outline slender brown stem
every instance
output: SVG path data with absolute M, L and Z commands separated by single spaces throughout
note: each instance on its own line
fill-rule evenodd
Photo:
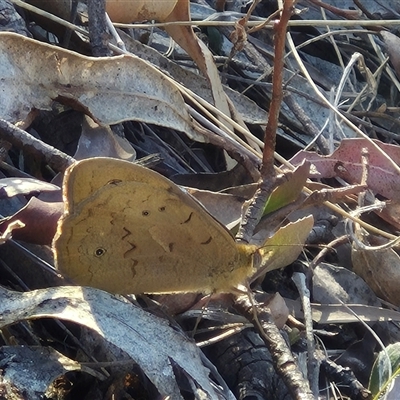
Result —
M 277 175 L 274 166 L 274 154 L 276 142 L 276 133 L 278 126 L 279 114 L 283 96 L 282 88 L 286 31 L 289 19 L 293 11 L 295 0 L 285 0 L 283 8 L 281 18 L 274 26 L 275 36 L 274 40 L 275 44 L 275 53 L 273 79 L 272 96 L 267 126 L 265 132 L 263 157 L 261 171 L 261 176 L 256 193 L 253 198 L 243 219 L 236 237 L 238 241 L 249 242 L 253 234 L 255 228 L 262 216 L 264 205 L 277 184 Z
M 274 361 L 275 370 L 279 374 L 286 385 L 293 399 L 300 400 L 313 400 L 314 398 L 311 392 L 307 381 L 300 370 L 285 340 L 274 322 L 269 309 L 251 303 L 247 295 L 239 295 L 234 297 L 234 307 L 253 324 L 257 331 L 269 350 Z M 254 308 L 256 305 L 257 315 L 254 314 Z
M 274 29 L 275 34 L 274 39 L 275 55 L 274 60 L 272 96 L 269 112 L 269 117 L 265 131 L 264 144 L 265 144 L 263 156 L 262 176 L 269 177 L 275 175 L 274 165 L 274 153 L 276 142 L 276 132 L 278 127 L 279 115 L 283 96 L 282 85 L 283 79 L 284 57 L 287 25 L 292 14 L 295 1 L 293 0 L 285 0 L 280 20 L 275 24 Z

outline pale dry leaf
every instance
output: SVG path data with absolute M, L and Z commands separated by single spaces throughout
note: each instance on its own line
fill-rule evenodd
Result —
M 379 250 L 368 250 L 359 248 L 354 241 L 352 248 L 352 255 L 353 271 L 362 278 L 369 285 L 376 295 L 397 306 L 400 306 L 400 294 L 399 290 L 400 278 L 400 256 L 391 248 Z
M 261 274 L 277 269 L 282 268 L 290 264 L 296 260 L 301 252 L 305 242 L 313 226 L 314 222 L 313 216 L 309 215 L 294 222 L 291 222 L 281 228 L 270 238 L 265 241 L 260 247 L 259 252 L 262 258 L 259 270 L 253 280 Z
M 213 100 L 205 77 L 188 69 L 182 67 L 169 59 L 158 51 L 134 39 L 121 30 L 118 31 L 126 46 L 127 50 L 141 58 L 150 62 L 172 76 L 184 86 L 201 97 L 212 104 Z M 247 123 L 253 124 L 266 125 L 268 116 L 267 112 L 260 107 L 252 100 L 237 91 L 232 89 L 224 84 L 223 89 L 231 101 L 243 120 Z
M 105 379 L 101 374 L 90 368 L 81 366 L 79 363 L 67 357 L 50 347 L 38 346 L 2 346 L 0 350 L 0 359 L 2 362 L 2 383 L 6 387 L 11 384 L 20 392 L 24 394 L 24 400 L 35 400 L 43 397 L 46 392 L 55 379 L 68 372 L 73 371 L 83 371 L 100 379 Z
M 221 193 L 191 188 L 186 188 L 186 190 L 204 206 L 211 215 L 224 225 L 226 226 L 240 218 L 242 205 L 245 200 L 243 197 L 225 193 Z
M 314 269 L 312 291 L 313 289 L 313 298 L 315 302 L 326 304 L 338 303 L 339 299 L 345 303 L 370 305 L 375 306 L 380 306 L 381 304 L 369 286 L 358 276 L 353 272 L 345 268 L 340 267 L 324 263 L 321 263 Z
M 0 75 L 2 79 L 2 95 L 0 99 L 0 106 L 3 118 L 12 122 L 24 120 L 33 108 L 49 110 L 54 100 L 67 104 L 89 115 L 97 122 L 106 126 L 128 120 L 135 120 L 162 126 L 185 132 L 191 132 L 194 137 L 202 137 L 195 132 L 191 124 L 191 118 L 182 97 L 173 84 L 159 71 L 148 63 L 132 55 L 97 58 L 89 57 L 51 45 L 42 43 L 13 33 L 2 32 L 0 36 Z
M 398 77 L 400 77 L 400 61 L 399 54 L 398 50 L 400 45 L 400 38 L 392 33 L 387 31 L 382 30 L 380 33 L 384 41 L 386 49 L 389 55 L 390 61 L 392 64 L 395 70 Z
M 81 136 L 80 136 L 76 152 L 74 156 L 75 160 L 81 160 L 87 158 L 103 156 L 104 157 L 111 157 L 130 161 L 134 161 L 136 158 L 136 152 L 135 150 L 126 138 L 114 134 L 109 126 L 101 126 L 97 124 L 89 117 L 85 116 L 83 120 Z
M 321 324 L 338 324 L 359 322 L 361 320 L 366 322 L 393 321 L 400 321 L 400 313 L 397 311 L 372 306 L 355 304 L 349 304 L 345 306 L 341 304 L 332 304 L 326 305 L 312 304 L 312 317 L 315 322 Z M 358 316 L 356 316 L 347 308 L 349 308 Z
M 47 192 L 55 192 L 61 189 L 57 186 L 47 182 L 32 178 L 23 178 L 12 177 L 8 178 L 4 178 L 0 179 L 0 199 L 12 197 L 18 195 L 27 195 L 25 196 Z
M 150 20 L 164 21 L 171 13 L 175 7 L 178 0 L 165 0 L 161 1 L 157 0 L 137 0 L 133 1 L 119 0 L 106 0 L 106 11 L 113 22 L 130 23 L 139 21 Z
M 145 20 L 152 21 L 152 20 L 164 22 L 185 21 L 190 20 L 189 0 L 165 0 L 161 2 L 154 0 L 139 0 L 135 1 L 117 0 L 106 0 L 106 10 L 112 22 L 125 23 L 140 22 Z M 211 52 L 196 36 L 191 26 L 179 25 L 169 25 L 164 28 L 170 35 L 193 59 L 197 64 L 199 68 L 208 79 L 210 83 L 210 88 L 213 95 L 216 107 L 228 116 L 230 116 L 230 108 Z M 71 0 L 55 0 L 51 2 L 40 0 L 30 0 L 29 2 L 45 10 L 68 20 L 71 7 Z
M 200 352 L 196 345 L 180 332 L 170 327 L 168 321 L 159 318 L 139 308 L 128 302 L 123 298 L 96 289 L 73 286 L 66 286 L 38 290 L 22 293 L 0 288 L 0 328 L 22 320 L 42 318 L 54 318 L 71 321 L 93 330 L 106 341 L 119 348 L 130 356 L 136 362 L 162 395 L 177 399 L 182 399 L 172 366 L 176 365 L 184 370 L 187 377 L 194 381 L 194 384 L 204 392 L 207 399 L 214 399 L 218 397 L 209 380 L 208 371 L 201 362 Z

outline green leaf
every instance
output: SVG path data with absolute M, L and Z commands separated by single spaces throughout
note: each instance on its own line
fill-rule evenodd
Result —
M 299 166 L 295 169 L 289 179 L 273 191 L 265 206 L 263 214 L 264 215 L 268 214 L 289 204 L 296 200 L 299 196 L 304 186 L 309 175 L 310 164 L 306 161 Z
M 384 394 L 390 398 L 400 398 L 400 343 L 396 343 L 388 346 L 385 351 L 380 352 L 373 366 L 370 378 L 369 389 L 371 392 L 374 399 L 379 400 Z

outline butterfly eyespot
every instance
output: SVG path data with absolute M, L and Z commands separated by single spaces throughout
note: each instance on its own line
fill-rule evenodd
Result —
M 166 209 L 166 207 L 165 206 L 161 206 L 161 208 L 160 206 L 158 210 L 161 212 L 165 211 Z
M 142 216 L 147 216 L 151 213 L 149 211 L 145 210 L 143 211 L 142 212 Z
M 103 248 L 98 248 L 94 251 L 96 252 L 94 253 L 96 257 L 100 257 L 104 255 L 106 252 L 107 251 Z

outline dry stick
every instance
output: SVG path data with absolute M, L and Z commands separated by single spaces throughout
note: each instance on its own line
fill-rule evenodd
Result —
M 368 400 L 372 398 L 370 391 L 363 386 L 357 379 L 354 374 L 350 369 L 337 364 L 326 357 L 322 355 L 321 360 L 321 369 L 329 378 L 331 380 L 335 382 L 339 382 L 343 387 L 347 387 L 350 392 L 350 398 L 357 400 Z
M 304 313 L 304 317 L 306 329 L 307 353 L 307 374 L 313 394 L 316 399 L 318 398 L 319 388 L 318 384 L 319 380 L 319 368 L 320 364 L 315 355 L 315 347 L 311 305 L 310 300 L 310 292 L 307 287 L 306 282 L 306 277 L 304 273 L 296 272 L 293 275 L 292 279 L 296 286 L 299 293 Z
M 349 242 L 349 238 L 347 234 L 339 237 L 331 241 L 331 242 L 324 246 L 324 247 L 314 258 L 309 264 L 308 267 L 310 271 L 312 271 L 317 267 L 315 266 L 319 265 L 328 253 L 334 251 L 336 247 L 337 247 L 344 244 L 348 244 Z
M 270 310 L 264 307 L 260 312 L 261 305 L 257 305 L 258 313 L 256 317 L 253 312 L 254 306 L 249 301 L 247 294 L 240 296 L 236 296 L 235 301 L 235 308 L 244 316 L 256 327 L 261 324 L 262 329 L 258 333 L 263 340 L 271 354 L 274 364 L 275 369 L 285 383 L 292 398 L 302 400 L 314 400 L 308 384 L 298 367 L 289 348 L 276 325 L 270 312 Z
M 248 243 L 252 236 L 255 228 L 261 218 L 263 208 L 268 198 L 276 186 L 277 180 L 277 175 L 274 166 L 274 154 L 276 143 L 276 134 L 283 95 L 282 89 L 284 62 L 284 55 L 286 36 L 286 28 L 294 6 L 294 0 L 287 0 L 284 5 L 284 9 L 282 13 L 281 18 L 274 28 L 275 32 L 274 42 L 275 52 L 273 72 L 272 91 L 272 96 L 267 125 L 265 130 L 263 154 L 261 172 L 261 176 L 256 193 L 244 217 L 236 238 L 240 241 Z
M 288 26 L 293 27 L 311 27 L 309 26 L 318 27 L 350 27 L 369 26 L 382 28 L 382 26 L 388 27 L 393 26 L 399 26 L 399 20 L 391 20 L 387 19 L 381 20 L 341 20 L 311 19 L 309 20 L 295 20 L 289 21 Z M 162 28 L 173 24 L 180 25 L 203 26 L 234 26 L 238 20 L 226 21 L 206 19 L 202 21 L 184 21 L 170 22 L 152 23 L 150 27 L 158 27 Z M 274 28 L 274 22 L 268 22 L 267 19 L 258 17 L 256 21 L 247 21 L 246 26 L 251 27 L 255 27 L 263 23 L 265 28 Z M 144 29 L 149 28 L 149 23 L 128 24 L 120 23 L 114 23 L 114 27 L 125 28 Z M 10 1 L 23 3 L 21 0 L 12 0 Z
M 37 139 L 25 131 L 17 127 L 4 119 L 0 119 L 0 137 L 9 142 L 16 147 L 23 150 L 39 159 L 44 158 L 45 160 L 51 167 L 57 171 L 62 171 L 64 170 L 75 161 L 75 159 L 51 146 Z
M 277 180 L 277 176 L 274 166 L 274 154 L 279 114 L 282 100 L 282 74 L 284 63 L 284 55 L 286 28 L 294 6 L 294 0 L 286 0 L 283 9 L 280 20 L 275 27 L 275 54 L 273 80 L 272 100 L 265 134 L 263 158 L 259 186 L 238 233 L 237 238 L 248 242 L 257 224 L 261 218 L 263 207 L 267 198 L 275 187 Z M 251 294 L 249 291 L 247 296 L 235 296 L 235 306 L 241 314 L 254 324 L 270 352 L 277 372 L 285 383 L 290 393 L 294 399 L 313 399 L 308 383 L 300 371 L 288 346 L 274 322 L 269 310 L 265 309 L 258 313 L 252 301 Z
M 89 21 L 88 21 L 90 42 L 91 44 L 93 55 L 97 57 L 108 56 L 109 54 L 108 48 L 106 44 L 105 36 L 106 32 L 106 27 L 105 0 L 88 0 L 87 4 Z
M 70 19 L 71 23 L 75 24 L 77 18 L 78 10 L 78 0 L 72 0 L 70 14 Z M 67 48 L 69 47 L 70 42 L 73 31 L 72 29 L 68 28 L 66 28 L 64 37 L 62 43 L 62 47 Z
M 284 100 L 286 104 L 289 108 L 294 114 L 303 126 L 310 134 L 314 136 L 316 144 L 323 154 L 329 154 L 329 146 L 326 139 L 320 133 L 317 127 L 307 115 L 294 98 L 293 95 L 287 92 L 285 95 Z

